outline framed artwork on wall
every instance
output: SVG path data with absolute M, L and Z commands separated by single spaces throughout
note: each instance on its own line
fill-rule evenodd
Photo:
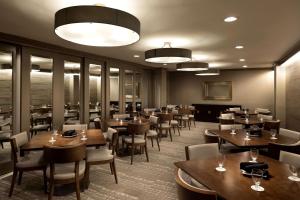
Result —
M 204 96 L 203 94 L 204 100 L 232 100 L 232 82 L 230 81 L 207 81 L 205 82 L 204 83 Z

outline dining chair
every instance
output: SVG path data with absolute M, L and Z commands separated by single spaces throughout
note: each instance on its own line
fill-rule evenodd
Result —
M 188 107 L 190 111 L 190 114 L 188 115 L 190 123 L 193 122 L 194 126 L 195 127 L 196 127 L 195 118 L 195 106 L 190 106 Z
M 106 147 L 97 149 L 87 149 L 87 153 L 86 164 L 87 164 L 85 177 L 89 177 L 90 165 L 95 165 L 110 164 L 111 174 L 113 174 L 114 175 L 116 184 L 118 183 L 117 174 L 115 164 L 115 154 L 118 137 L 118 133 L 115 129 L 109 128 L 108 127 L 107 136 L 107 140 L 109 137 L 108 143 L 109 141 L 109 148 Z
M 88 128 L 87 124 L 78 124 L 68 125 L 64 124 L 63 127 L 63 132 L 71 130 L 81 131 L 82 130 L 87 130 Z
M 169 132 L 170 140 L 172 141 L 171 124 L 171 120 L 173 119 L 173 114 L 169 113 L 161 113 L 159 114 L 158 115 L 158 125 L 157 129 L 159 130 L 159 137 L 161 137 L 163 132 L 164 130 L 166 134 L 166 136 Z
M 180 127 L 181 129 L 180 124 L 180 119 L 178 117 L 178 110 L 175 110 L 175 109 L 170 112 L 173 114 L 173 118 L 170 123 L 172 128 L 173 128 L 174 133 L 175 135 L 175 129 L 179 130 L 178 131 L 179 137 L 180 135 Z
M 201 183 L 197 182 L 184 172 L 180 169 L 179 168 L 175 170 L 175 182 L 176 180 L 178 199 L 181 200 L 216 200 L 217 198 L 217 193 L 214 191 L 209 189 L 203 185 Z
M 11 133 L 11 131 L 5 131 L 1 130 L 0 133 L 0 144 L 3 150 L 4 146 L 3 143 L 8 142 L 10 141 Z
M 96 118 L 95 117 L 94 122 L 95 129 L 101 129 L 101 119 L 100 118 Z
M 129 123 L 128 126 L 128 131 L 130 135 L 131 136 L 123 136 L 122 141 L 123 147 L 125 143 L 128 149 L 129 146 L 131 149 L 131 164 L 133 164 L 133 160 L 134 152 L 137 147 L 140 147 L 140 151 L 141 153 L 144 148 L 146 154 L 147 162 L 149 162 L 148 152 L 147 147 L 147 142 L 146 142 L 148 130 L 150 129 L 150 123 L 145 122 L 143 123 Z
M 234 124 L 234 113 L 221 113 L 219 119 L 219 124 Z
M 80 200 L 80 181 L 84 178 L 86 166 L 85 157 L 86 159 L 86 147 L 85 143 L 80 143 L 80 144 L 69 146 L 64 147 L 44 146 L 44 154 L 45 160 L 49 163 L 49 167 L 47 169 L 46 175 L 49 182 L 49 187 L 48 200 L 51 200 L 53 195 L 55 185 L 68 184 L 75 183 L 76 193 L 77 200 Z
M 271 113 L 272 112 L 268 109 L 264 108 L 255 108 L 255 112 L 254 110 L 255 113 L 267 115 Z
M 158 132 L 158 120 L 159 118 L 155 116 L 151 115 L 149 118 L 150 124 L 150 128 L 147 134 L 147 138 L 150 138 L 152 147 L 153 147 L 153 139 L 155 139 L 156 140 L 159 151 L 160 151 L 159 139 Z
M 205 143 L 219 143 L 219 137 L 215 134 L 211 133 L 208 131 L 204 131 L 204 137 Z
M 181 123 L 182 125 L 182 121 L 184 123 L 184 127 L 188 127 L 190 131 L 191 123 L 189 116 L 190 114 L 191 116 L 191 110 L 187 108 L 179 108 L 178 110 L 178 114 L 183 116 L 180 117 Z
M 203 144 L 191 145 L 185 147 L 186 160 L 204 159 L 213 157 L 217 157 L 219 150 L 218 143 L 211 143 L 207 144 Z
M 46 173 L 46 169 L 47 165 L 43 158 L 43 156 L 42 152 L 37 152 L 33 154 L 27 155 L 24 157 L 20 157 L 19 154 L 20 147 L 24 145 L 29 142 L 28 135 L 26 131 L 25 131 L 18 134 L 12 136 L 10 140 L 11 146 L 12 155 L 13 163 L 13 174 L 11 182 L 11 185 L 9 193 L 9 197 L 11 197 L 13 193 L 14 186 L 19 172 L 19 175 L 18 184 L 22 184 L 21 183 L 23 172 L 34 171 L 39 170 L 43 171 L 44 179 L 44 186 L 45 194 L 47 190 Z
M 271 142 L 268 146 L 268 150 L 267 155 L 272 158 L 278 160 L 279 160 L 280 156 L 280 151 L 284 151 L 297 154 L 300 154 L 300 141 L 297 142 L 293 144 L 280 144 Z
M 300 155 L 298 154 L 288 152 L 284 151 L 280 151 L 280 156 L 279 161 L 284 162 L 284 163 L 292 165 L 299 169 L 300 169 Z
M 52 119 L 53 118 L 49 116 L 45 117 L 40 117 L 38 114 L 34 113 L 31 116 L 30 121 L 31 125 L 30 129 L 31 135 L 32 138 L 34 134 L 35 135 L 39 132 L 43 131 L 47 131 L 51 130 Z
M 265 121 L 263 125 L 263 129 L 266 130 L 270 131 L 270 130 L 274 129 L 278 132 L 276 133 L 279 133 L 280 127 L 280 120 L 273 120 L 271 121 Z

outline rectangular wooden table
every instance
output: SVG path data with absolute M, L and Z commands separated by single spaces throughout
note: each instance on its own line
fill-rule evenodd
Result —
M 243 148 L 267 148 L 270 142 L 274 143 L 285 144 L 293 144 L 299 141 L 297 140 L 280 134 L 276 136 L 279 139 L 270 139 L 271 136 L 269 131 L 262 130 L 262 136 L 258 137 L 250 137 L 251 140 L 247 141 L 245 138 L 246 134 L 246 130 L 242 129 L 238 129 L 240 130 L 236 130 L 236 134 L 234 135 L 230 134 L 231 130 L 209 130 L 209 132 L 214 134 L 220 137 L 221 139 L 226 141 L 238 147 Z
M 60 135 L 56 136 L 56 140 L 53 144 L 49 142 L 50 138 L 51 140 L 52 132 L 42 132 L 32 138 L 28 143 L 24 145 L 20 148 L 20 152 L 21 156 L 24 155 L 25 150 L 26 151 L 32 151 L 43 150 L 44 146 L 46 145 L 61 146 L 65 146 L 77 144 L 81 142 L 85 142 L 87 147 L 98 147 L 106 144 L 106 141 L 100 129 L 90 129 L 86 131 L 87 140 L 85 141 L 80 140 L 81 136 L 79 133 L 76 137 L 70 138 L 65 138 Z
M 254 191 L 250 188 L 253 183 L 252 179 L 241 174 L 240 169 L 240 162 L 244 162 L 249 161 L 249 155 L 248 151 L 243 153 L 239 153 L 226 155 L 225 165 L 226 171 L 224 172 L 219 172 L 214 169 L 217 167 L 217 158 L 212 158 L 208 159 L 184 161 L 177 162 L 174 164 L 196 180 L 210 189 L 216 191 L 218 195 L 227 200 L 277 200 L 281 199 L 294 200 L 299 199 L 300 195 L 300 182 L 294 182 L 289 180 L 288 178 L 291 174 L 288 169 L 288 165 L 267 157 L 259 155 L 258 161 L 266 162 L 269 166 L 268 172 L 273 176 L 270 180 L 262 180 L 261 186 L 264 187 L 265 191 L 259 192 Z

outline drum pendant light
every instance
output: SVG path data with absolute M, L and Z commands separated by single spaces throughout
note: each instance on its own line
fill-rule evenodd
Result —
M 176 70 L 179 71 L 201 71 L 208 70 L 209 64 L 204 62 L 199 62 L 194 61 L 190 62 L 178 63 L 176 66 Z
M 191 50 L 182 48 L 172 48 L 170 42 L 165 42 L 163 47 L 162 48 L 152 49 L 145 52 L 145 61 L 155 63 L 175 63 L 186 62 L 191 60 L 191 56 L 192 54 Z
M 112 8 L 94 5 L 81 5 L 79 6 L 75 6 L 64 8 L 56 12 L 55 17 L 55 34 L 64 40 L 83 45 L 108 47 L 129 45 L 138 41 L 140 37 L 140 21 L 134 16 L 126 12 Z

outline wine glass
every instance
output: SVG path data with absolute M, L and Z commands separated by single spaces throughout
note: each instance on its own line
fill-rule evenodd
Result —
M 83 129 L 81 132 L 82 138 L 80 139 L 84 141 L 85 140 L 87 140 L 86 134 L 86 130 Z
M 271 138 L 269 139 L 278 139 L 276 138 L 277 132 L 277 130 L 276 129 L 272 129 L 270 130 Z
M 227 170 L 224 168 L 225 159 L 225 155 L 221 153 L 218 155 L 217 161 L 218 159 L 218 167 L 216 167 L 216 170 L 220 172 L 223 172 Z
M 297 167 L 291 164 L 289 164 L 289 169 L 292 174 L 292 176 L 289 176 L 288 179 L 294 181 L 298 182 L 300 181 L 300 177 L 298 177 L 299 173 L 299 169 L 297 169 Z
M 252 179 L 254 183 L 255 184 L 251 186 L 251 190 L 252 189 L 256 191 L 264 191 L 264 189 L 261 185 L 260 187 L 262 180 L 263 174 L 263 170 L 259 169 L 252 169 L 252 172 L 251 173 Z
M 231 134 L 233 135 L 237 134 L 236 133 L 235 125 L 232 125 L 231 128 Z
M 257 160 L 259 153 L 258 149 L 252 148 L 254 149 L 250 149 L 250 155 L 252 160 L 249 162 L 257 162 Z
M 250 138 L 250 134 L 248 130 L 247 129 L 245 139 L 243 139 L 247 141 L 252 140 Z

